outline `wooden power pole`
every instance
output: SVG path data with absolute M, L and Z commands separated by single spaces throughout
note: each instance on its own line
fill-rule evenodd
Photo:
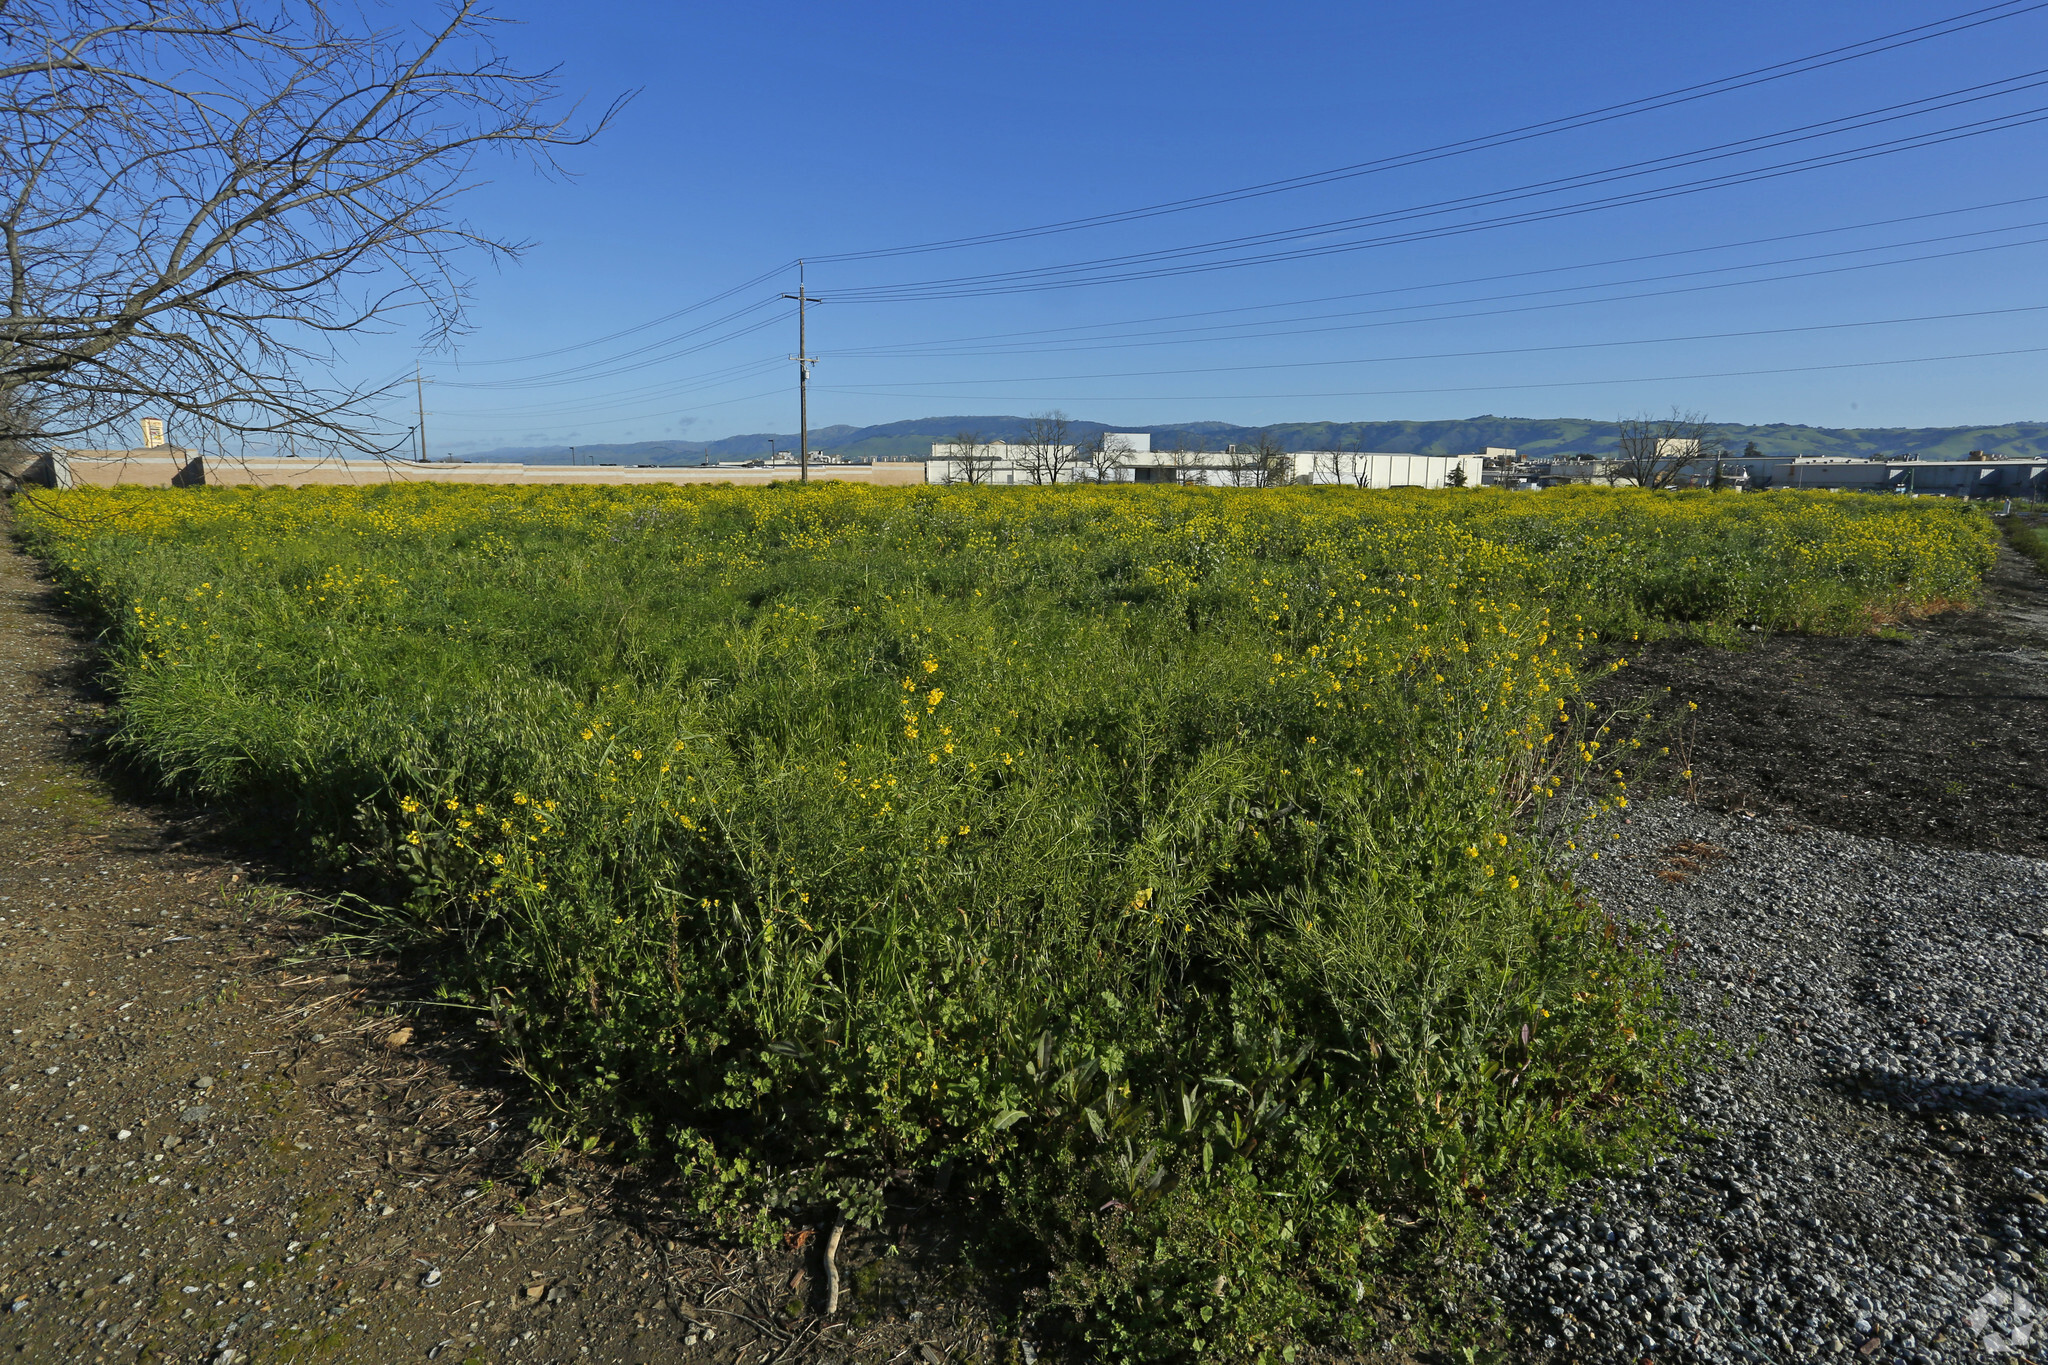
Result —
M 423 381 L 420 368 L 416 363 L 416 395 L 418 403 L 419 430 L 419 461 L 423 463 L 427 461 L 427 436 L 424 412 Z
M 803 261 L 799 260 L 799 290 L 794 294 L 782 294 L 783 298 L 796 300 L 799 305 L 799 353 L 791 358 L 799 362 L 800 428 L 799 452 L 800 470 L 800 481 L 808 482 L 808 380 L 810 368 L 817 360 L 807 355 L 806 328 L 806 309 L 808 304 L 822 301 L 808 296 L 805 289 Z

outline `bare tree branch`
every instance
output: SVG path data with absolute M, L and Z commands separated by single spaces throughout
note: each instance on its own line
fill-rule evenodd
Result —
M 1668 416 L 1660 418 L 1644 415 L 1620 420 L 1617 458 L 1611 466 L 1614 475 L 1645 489 L 1663 489 L 1678 483 L 1688 468 L 1702 462 L 1713 462 L 1724 458 L 1712 426 L 1702 414 L 1674 409 Z
M 963 429 L 948 437 L 946 444 L 951 445 L 951 471 L 947 477 L 948 481 L 978 486 L 988 482 L 997 459 L 983 433 L 970 429 Z
M 1099 484 L 1118 481 L 1118 469 L 1129 462 L 1134 452 L 1130 440 L 1122 433 L 1101 432 L 1082 442 L 1077 448 L 1077 463 L 1093 481 Z
M 1271 487 L 1290 482 L 1292 475 L 1292 460 L 1279 439 L 1268 430 L 1261 430 L 1256 441 L 1248 446 L 1234 447 L 1230 460 L 1230 471 L 1234 485 L 1240 487 Z
M 558 150 L 586 142 L 611 120 L 619 101 L 582 126 L 560 99 L 552 72 L 517 72 L 495 48 L 496 21 L 474 0 L 445 0 L 431 26 L 367 28 L 355 12 L 302 1 L 8 0 L 0 4 L 0 249 L 5 256 L 7 304 L 0 322 L 0 398 L 11 412 L 36 414 L 45 443 L 107 429 L 142 411 L 172 419 L 187 432 L 294 438 L 371 453 L 387 444 L 371 406 L 389 385 L 337 385 L 331 378 L 338 338 L 364 330 L 412 327 L 432 346 L 464 327 L 464 256 L 516 257 L 525 245 L 470 225 L 455 210 L 489 156 L 506 155 L 546 174 L 559 173 Z
M 1065 472 L 1077 456 L 1071 440 L 1070 419 L 1060 410 L 1052 410 L 1028 418 L 1022 438 L 1017 444 L 1021 464 L 1029 481 L 1034 484 L 1055 484 L 1062 481 Z

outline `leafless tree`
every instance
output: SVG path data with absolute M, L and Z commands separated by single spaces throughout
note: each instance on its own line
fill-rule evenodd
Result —
M 1077 472 L 1077 478 L 1100 483 L 1107 468 L 1107 433 L 1099 432 L 1092 436 L 1080 437 L 1074 443 L 1071 465 Z
M 1271 487 L 1290 482 L 1292 477 L 1292 459 L 1280 441 L 1269 431 L 1262 430 L 1252 445 L 1234 447 L 1229 464 L 1233 483 L 1240 487 Z
M 974 486 L 987 483 L 998 459 L 983 433 L 970 429 L 964 429 L 949 436 L 946 443 L 952 447 L 951 468 L 946 480 Z
M 1256 459 L 1249 445 L 1230 444 L 1225 447 L 1224 455 L 1225 469 L 1231 485 L 1235 487 L 1253 487 L 1258 485 L 1258 468 Z
M 1345 458 L 1348 453 L 1345 449 L 1344 442 L 1334 427 L 1331 434 L 1338 438 L 1330 442 L 1331 449 L 1314 452 L 1312 482 L 1342 486 L 1345 482 Z
M 1042 485 L 1059 483 L 1077 455 L 1072 441 L 1070 419 L 1057 409 L 1032 416 L 1027 420 L 1021 440 L 1017 443 L 1020 463 L 1029 482 Z
M 1201 484 L 1206 482 L 1203 458 L 1206 448 L 1206 442 L 1198 437 L 1190 445 L 1185 434 L 1176 432 L 1173 446 L 1166 452 L 1175 472 L 1175 482 L 1182 485 Z
M 325 8 L 315 0 L 0 0 L 0 242 L 7 274 L 6 312 L 0 319 L 0 398 L 11 412 L 35 411 L 43 443 L 111 429 L 139 413 L 168 418 L 185 444 L 200 434 L 378 452 L 394 445 L 371 408 L 389 384 L 335 382 L 336 343 L 351 332 L 404 327 L 432 347 L 462 331 L 466 257 L 515 257 L 524 246 L 462 219 L 457 201 L 495 154 L 555 173 L 559 149 L 586 141 L 608 122 L 617 104 L 578 128 L 548 72 L 519 72 L 494 47 L 499 22 L 472 0 L 444 0 L 427 23 L 376 27 L 356 7 Z
M 1112 472 L 1131 464 L 1135 459 L 1137 452 L 1127 435 L 1120 433 L 1108 433 L 1106 437 L 1106 453 L 1113 479 L 1118 477 Z
M 1626 479 L 1645 489 L 1663 489 L 1677 484 L 1690 466 L 1724 458 L 1712 427 L 1703 414 L 1674 410 L 1666 417 L 1641 416 L 1620 419 L 1617 457 L 1609 467 L 1615 479 Z
M 1354 459 L 1352 466 L 1352 483 L 1361 490 L 1371 488 L 1372 461 L 1360 453 Z
M 1082 442 L 1079 447 L 1079 461 L 1093 481 L 1099 484 L 1118 481 L 1117 471 L 1131 459 L 1133 449 L 1127 437 L 1120 433 L 1103 432 Z

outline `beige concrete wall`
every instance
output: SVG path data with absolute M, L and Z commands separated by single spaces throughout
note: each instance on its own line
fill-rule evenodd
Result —
M 53 456 L 54 481 L 58 487 L 177 486 L 200 482 L 200 460 L 189 451 L 172 447 L 160 447 L 142 450 L 81 450 L 59 451 Z
M 524 466 L 500 464 L 470 465 L 435 465 L 399 461 L 269 458 L 206 456 L 202 460 L 203 483 L 213 486 L 298 487 L 309 486 L 363 486 L 388 483 L 521 483 Z
M 403 461 L 268 458 L 209 455 L 196 458 L 188 451 L 161 448 L 142 451 L 71 451 L 61 456 L 58 486 L 139 486 L 166 487 L 192 485 L 281 487 L 356 486 L 391 483 L 606 486 L 709 484 L 756 486 L 797 478 L 795 466 L 719 467 L 530 466 L 510 463 L 425 464 Z M 870 465 L 813 465 L 811 479 L 885 485 L 922 484 L 926 469 L 923 461 L 880 462 Z
M 890 461 L 876 460 L 867 470 L 871 471 L 869 477 L 862 481 L 886 485 L 923 484 L 926 480 L 926 461 Z M 815 467 L 812 472 L 812 478 L 820 477 L 819 470 Z M 858 470 L 863 467 L 851 466 L 848 471 Z
M 667 484 L 728 484 L 738 486 L 760 486 L 775 482 L 796 480 L 799 472 L 794 465 L 779 465 L 754 467 L 676 467 L 648 468 L 593 466 L 527 466 L 524 482 L 529 484 L 610 485 Z M 812 465 L 808 473 L 812 481 L 836 481 L 886 485 L 923 484 L 924 462 L 878 462 L 873 465 Z

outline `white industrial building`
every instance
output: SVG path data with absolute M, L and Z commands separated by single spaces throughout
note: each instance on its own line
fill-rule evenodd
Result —
M 926 468 L 927 483 L 1005 485 L 1094 482 L 1233 487 L 1292 485 L 1352 486 L 1369 488 L 1481 486 L 1484 455 L 1435 456 L 1398 453 L 1310 451 L 1284 453 L 1270 470 L 1250 447 L 1228 447 L 1221 451 L 1153 451 L 1150 433 L 1105 433 L 1100 450 L 1089 444 L 1050 448 L 998 441 L 971 447 L 949 442 L 934 442 Z

